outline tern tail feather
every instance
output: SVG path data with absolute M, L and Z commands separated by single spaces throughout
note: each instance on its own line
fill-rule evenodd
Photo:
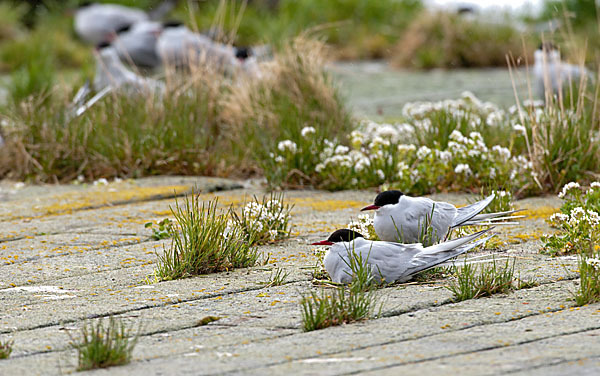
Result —
M 493 193 L 483 200 L 477 202 L 457 209 L 456 215 L 453 222 L 451 226 L 454 228 L 464 225 L 464 223 L 472 219 L 476 216 L 488 206 L 496 196 Z
M 495 235 L 491 235 L 474 242 L 473 241 L 492 229 L 490 228 L 470 235 L 425 248 L 425 249 L 413 258 L 413 266 L 407 270 L 407 276 L 411 276 L 417 273 L 436 266 L 450 259 L 458 256 L 479 245 L 483 244 Z

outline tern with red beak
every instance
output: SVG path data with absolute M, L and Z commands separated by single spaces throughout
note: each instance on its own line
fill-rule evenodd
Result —
M 484 230 L 470 235 L 431 246 L 425 247 L 420 243 L 409 244 L 381 241 L 368 241 L 360 233 L 347 229 L 341 229 L 332 233 L 327 240 L 313 243 L 313 245 L 331 245 L 324 258 L 324 265 L 333 282 L 340 283 L 350 283 L 353 275 L 349 258 L 353 255 L 367 264 L 375 278 L 389 283 L 394 282 L 403 282 L 408 280 L 417 273 L 426 270 L 458 256 L 477 246 L 485 243 L 492 235 L 476 240 L 491 229 Z
M 447 202 L 436 201 L 422 197 L 410 197 L 397 190 L 388 190 L 378 194 L 375 199 L 374 204 L 363 208 L 362 211 L 375 210 L 375 214 L 373 223 L 375 231 L 380 239 L 385 241 L 407 243 L 414 243 L 422 241 L 427 245 L 434 244 L 445 238 L 450 230 L 461 226 L 477 224 L 485 224 L 496 219 L 515 212 L 509 211 L 485 214 L 480 214 L 492 201 L 496 195 L 493 194 L 482 200 L 464 207 L 458 208 Z

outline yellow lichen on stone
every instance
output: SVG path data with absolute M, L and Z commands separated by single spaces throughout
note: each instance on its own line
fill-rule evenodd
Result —
M 526 216 L 525 220 L 540 219 L 547 219 L 553 214 L 557 213 L 561 210 L 558 208 L 547 206 L 532 209 L 530 208 L 525 208 L 526 210 L 517 214 Z
M 164 197 L 169 197 L 182 194 L 186 192 L 191 192 L 191 186 L 183 185 L 176 185 L 172 186 L 146 187 L 131 188 L 122 190 L 110 191 L 102 189 L 91 191 L 64 194 L 52 196 L 52 199 L 56 204 L 36 206 L 35 209 L 40 215 L 52 215 L 66 213 L 70 213 L 73 211 L 100 207 L 130 202 L 142 201 Z

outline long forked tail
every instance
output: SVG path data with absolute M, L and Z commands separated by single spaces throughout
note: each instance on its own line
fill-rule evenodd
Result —
M 464 225 L 468 221 L 472 219 L 476 216 L 482 211 L 492 202 L 495 197 L 495 193 L 493 193 L 483 200 L 477 202 L 457 209 L 456 217 L 454 219 L 452 226 L 453 228 L 458 227 Z
M 424 270 L 434 267 L 450 259 L 458 256 L 480 245 L 484 244 L 495 235 L 493 234 L 485 237 L 476 241 L 473 241 L 494 228 L 490 228 L 470 235 L 425 248 L 422 252 L 416 255 L 412 261 L 412 267 L 407 270 L 409 276 L 413 275 Z
M 491 222 L 497 222 L 497 224 L 502 223 L 496 221 L 512 220 L 526 217 L 522 215 L 520 216 L 512 216 L 512 214 L 520 212 L 526 209 L 519 209 L 517 210 L 512 210 L 492 213 L 478 214 L 468 221 L 463 223 L 462 226 L 470 225 L 483 224 L 495 224 Z M 487 223 L 481 223 L 483 222 L 489 222 Z

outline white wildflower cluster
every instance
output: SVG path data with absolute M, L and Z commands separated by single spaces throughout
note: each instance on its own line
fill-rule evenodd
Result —
M 289 210 L 286 209 L 280 200 L 275 199 L 267 201 L 263 204 L 255 201 L 247 203 L 242 210 L 241 221 L 240 225 L 244 227 L 244 231 L 249 234 L 253 234 L 256 237 L 268 241 L 277 240 L 280 235 L 284 235 L 280 231 L 285 232 L 290 216 Z M 232 228 L 235 224 L 229 224 L 228 227 Z
M 373 219 L 370 215 L 366 214 L 360 214 L 356 220 L 352 219 L 348 225 L 348 229 L 355 231 L 363 235 L 365 239 L 370 240 L 374 240 L 375 234 L 373 223 Z
M 550 222 L 556 225 L 556 224 L 560 224 L 568 221 L 569 217 L 570 216 L 563 213 L 554 213 L 549 219 Z
M 588 227 L 592 229 L 600 229 L 600 215 L 595 211 L 587 209 L 580 206 L 578 206 L 570 210 L 569 214 L 559 213 L 555 213 L 549 218 L 549 222 L 556 227 L 562 227 L 566 226 L 571 228 L 575 228 L 581 226 Z
M 579 190 L 581 187 L 579 183 L 575 182 L 570 182 L 565 185 L 564 185 L 562 190 L 561 191 L 558 195 L 559 198 L 564 199 L 571 190 L 575 190 L 575 189 Z
M 595 212 L 591 210 L 587 210 L 582 207 L 575 207 L 570 213 L 567 221 L 570 226 L 576 226 L 582 223 L 586 223 L 593 227 L 599 226 L 600 222 L 600 216 Z
M 404 116 L 410 118 L 416 129 L 429 130 L 431 125 L 430 119 L 437 114 L 444 114 L 447 118 L 453 122 L 464 122 L 468 124 L 472 127 L 478 126 L 484 123 L 489 126 L 498 126 L 504 124 L 507 118 L 507 114 L 497 106 L 490 102 L 483 102 L 477 98 L 470 92 L 464 92 L 461 98 L 456 100 L 446 100 L 435 102 L 414 102 L 405 104 L 402 111 Z

